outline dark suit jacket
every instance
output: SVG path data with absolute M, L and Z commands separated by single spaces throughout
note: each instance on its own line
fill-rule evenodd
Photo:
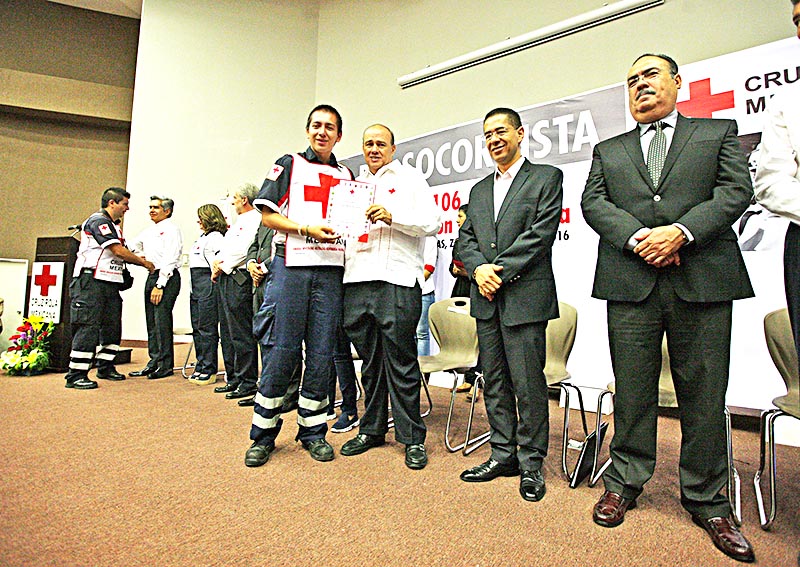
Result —
M 252 259 L 259 263 L 264 263 L 269 266 L 271 255 L 271 247 L 274 230 L 266 227 L 260 223 L 253 242 L 249 245 L 246 262 Z M 253 287 L 253 293 L 256 294 L 256 289 L 262 289 L 261 297 L 263 298 L 263 289 L 266 281 L 266 277 L 258 288 Z
M 503 284 L 492 302 L 481 296 L 475 283 L 471 287 L 471 314 L 478 319 L 490 319 L 498 311 L 502 323 L 508 326 L 546 321 L 558 317 L 558 303 L 552 265 L 552 248 L 561 217 L 563 174 L 559 169 L 548 165 L 535 165 L 525 159 L 507 194 L 495 222 L 493 196 L 494 173 L 477 183 L 471 190 L 467 218 L 459 232 L 460 255 L 468 273 L 472 274 L 477 266 L 486 263 L 493 263 L 504 267 L 500 274 Z
M 593 161 L 581 202 L 585 220 L 600 236 L 596 270 L 592 296 L 601 299 L 636 302 L 644 300 L 655 286 L 658 271 L 624 246 L 639 228 L 681 223 L 692 233 L 694 240 L 678 250 L 682 265 L 663 268 L 678 296 L 685 301 L 698 302 L 728 301 L 754 295 L 732 225 L 749 205 L 753 192 L 747 164 L 738 141 L 736 123 L 730 120 L 686 118 L 679 116 L 658 186 L 654 187 L 645 165 L 638 128 L 598 144 L 594 149 Z

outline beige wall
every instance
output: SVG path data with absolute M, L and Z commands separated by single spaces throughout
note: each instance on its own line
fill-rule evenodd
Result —
M 494 43 L 519 35 L 601 7 L 605 2 L 594 0 L 572 0 L 568 2 L 517 0 L 490 2 L 479 0 L 419 0 L 403 2 L 384 0 L 361 2 L 332 0 L 321 3 L 319 64 L 317 74 L 317 99 L 334 102 L 345 117 L 345 135 L 337 153 L 343 156 L 358 152 L 360 130 L 374 121 L 386 121 L 402 139 L 482 117 L 493 106 L 519 107 L 560 98 L 622 81 L 633 57 L 645 51 L 669 52 L 680 63 L 687 63 L 791 36 L 790 0 L 760 0 L 751 2 L 667 0 L 664 5 L 405 90 L 395 83 L 398 77 Z
M 271 163 L 283 153 L 304 149 L 303 125 L 314 100 L 318 10 L 316 1 L 164 0 L 144 0 L 133 108 L 127 188 L 132 194 L 132 210 L 126 215 L 126 234 L 135 234 L 150 224 L 146 211 L 146 197 L 155 194 L 172 197 L 176 204 L 173 219 L 183 232 L 185 253 L 199 234 L 196 214 L 197 206 L 224 198 L 227 192 L 248 181 L 260 186 Z M 123 338 L 145 338 L 144 312 L 139 297 L 144 278 L 141 268 L 137 283 L 126 295 L 137 300 L 127 301 Z M 189 327 L 189 273 L 184 267 L 181 294 L 175 309 L 176 326 Z
M 100 194 L 105 187 L 125 184 L 130 114 L 139 22 L 132 19 L 96 13 L 39 0 L 9 0 L 0 4 L 0 164 L 0 257 L 34 259 L 36 236 L 66 236 L 65 227 L 80 221 L 98 207 Z

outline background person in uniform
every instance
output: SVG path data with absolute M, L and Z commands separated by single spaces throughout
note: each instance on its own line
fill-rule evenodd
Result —
M 428 315 L 430 307 L 435 301 L 435 281 L 433 275 L 438 257 L 438 238 L 434 235 L 425 238 L 423 257 L 423 278 L 421 285 L 422 308 L 416 331 L 416 339 L 418 356 L 428 356 L 430 353 L 430 331 Z
M 221 337 L 223 357 L 231 358 L 233 355 L 231 341 L 227 327 L 227 323 L 222 315 L 221 299 L 219 295 L 219 286 L 213 283 L 211 279 L 213 263 L 224 242 L 224 236 L 228 230 L 227 223 L 219 207 L 214 204 L 205 204 L 197 209 L 198 221 L 202 233 L 192 246 L 189 256 L 189 264 L 191 280 L 190 309 L 196 363 L 193 374 L 189 378 L 189 382 L 198 385 L 212 384 L 216 381 L 218 369 L 218 349 Z M 220 334 L 220 323 L 224 326 Z
M 756 173 L 755 192 L 759 203 L 765 208 L 790 220 L 784 242 L 784 279 L 787 304 L 797 351 L 800 358 L 800 83 L 783 86 L 781 91 L 768 101 L 768 117 L 764 125 L 761 142 L 761 155 Z M 800 0 L 793 0 L 792 18 L 800 40 Z
M 360 423 L 360 433 L 342 446 L 341 454 L 345 456 L 357 455 L 384 443 L 387 430 L 388 404 L 390 399 L 395 427 L 395 439 L 405 445 L 405 465 L 412 469 L 422 469 L 429 462 L 425 448 L 426 428 L 420 414 L 421 373 L 419 368 L 415 337 L 421 311 L 421 284 L 423 280 L 423 253 L 426 236 L 436 235 L 440 227 L 439 213 L 432 192 L 424 178 L 414 169 L 394 160 L 394 134 L 385 126 L 377 124 L 364 130 L 362 147 L 368 171 L 357 179 L 376 184 L 374 204 L 364 211 L 371 224 L 366 238 L 348 239 L 345 258 L 344 326 L 363 362 L 361 376 L 365 392 L 365 410 Z
M 485 462 L 462 473 L 461 480 L 468 482 L 485 482 L 501 476 L 520 476 L 519 492 L 526 501 L 540 501 L 545 495 L 545 480 L 541 470 L 548 447 L 548 404 L 547 385 L 543 371 L 545 363 L 545 332 L 548 320 L 558 317 L 558 304 L 552 265 L 552 249 L 561 216 L 563 175 L 559 169 L 546 165 L 534 165 L 521 155 L 520 145 L 525 134 L 518 114 L 513 109 L 497 108 L 486 114 L 483 125 L 486 147 L 497 167 L 495 172 L 479 182 L 471 189 L 467 218 L 459 232 L 461 258 L 474 283 L 471 290 L 471 314 L 476 318 L 480 355 L 485 381 L 484 399 L 490 426 L 491 458 Z
M 253 284 L 253 314 L 257 313 L 262 303 L 269 273 L 268 267 L 271 261 L 274 230 L 260 223 L 255 237 L 248 250 L 246 267 L 252 278 Z M 282 413 L 286 413 L 297 408 L 299 393 L 300 380 L 302 375 L 302 361 L 293 373 L 282 408 Z M 237 403 L 241 406 L 254 406 L 254 397 L 242 399 Z
M 331 461 L 334 457 L 333 449 L 326 440 L 328 406 L 334 402 L 328 399 L 331 368 L 341 311 L 343 249 L 336 232 L 324 224 L 330 188 L 343 180 L 352 180 L 352 173 L 336 160 L 333 149 L 342 136 L 342 119 L 338 111 L 330 105 L 318 105 L 309 113 L 305 130 L 310 146 L 302 153 L 285 155 L 278 159 L 268 174 L 255 203 L 261 210 L 263 224 L 276 231 L 273 241 L 275 250 L 264 300 L 254 320 L 254 329 L 262 347 L 262 370 L 255 402 L 250 438 L 253 442 L 245 455 L 245 465 L 253 467 L 266 464 L 273 450 L 282 425 L 281 413 L 289 382 L 302 357 L 302 350 L 305 343 L 305 367 L 297 410 L 299 430 L 296 438 L 316 461 Z
M 471 284 L 469 275 L 464 266 L 460 251 L 460 239 L 456 238 L 453 244 L 452 253 L 452 258 L 450 266 L 450 272 L 455 278 L 455 283 L 452 289 L 451 298 L 464 297 L 469 297 Z M 457 387 L 456 391 L 460 393 L 467 392 L 466 401 L 471 402 L 473 396 L 480 396 L 480 389 L 475 390 L 474 386 L 477 373 L 482 372 L 480 364 L 480 357 L 475 366 L 464 373 L 464 382 Z M 459 230 L 465 221 L 468 208 L 468 204 L 464 204 L 459 207 L 457 215 L 457 223 Z
M 154 224 L 143 231 L 128 244 L 130 250 L 154 263 L 157 271 L 148 276 L 144 289 L 144 301 L 148 340 L 148 349 L 149 361 L 143 370 L 131 372 L 131 376 L 146 376 L 151 380 L 173 375 L 174 360 L 173 308 L 181 287 L 181 280 L 178 268 L 182 251 L 182 236 L 180 231 L 171 219 L 175 201 L 166 197 L 150 196 L 149 215 Z
M 258 373 L 257 356 L 257 347 L 252 328 L 253 313 L 252 306 L 252 280 L 245 266 L 248 248 L 254 238 L 261 220 L 261 215 L 253 206 L 253 201 L 258 193 L 258 189 L 255 185 L 247 183 L 236 190 L 231 197 L 231 204 L 237 214 L 236 221 L 225 234 L 223 244 L 212 266 L 212 279 L 219 287 L 224 323 L 221 327 L 223 333 L 227 330 L 232 347 L 232 356 L 223 355 L 227 378 L 227 383 L 214 389 L 215 393 L 225 393 L 227 399 L 240 399 L 252 396 L 255 392 Z
M 581 204 L 586 221 L 600 236 L 592 297 L 607 300 L 608 332 L 616 389 L 611 462 L 604 475 L 605 492 L 593 510 L 594 523 L 611 528 L 621 523 L 655 470 L 661 343 L 666 332 L 671 369 L 679 407 L 682 433 L 680 461 L 681 503 L 722 552 L 740 561 L 754 561 L 753 549 L 730 519 L 730 504 L 723 492 L 727 479 L 725 400 L 729 374 L 732 300 L 754 295 L 732 225 L 748 206 L 752 193 L 751 181 L 733 120 L 690 119 L 676 113 L 676 99 L 682 83 L 675 60 L 665 55 L 645 54 L 636 59 L 627 75 L 629 110 L 639 124 L 632 130 L 596 145 Z
M 80 243 L 70 288 L 70 317 L 72 332 L 72 347 L 68 372 L 65 377 L 67 388 L 82 389 L 94 389 L 98 384 L 87 377 L 95 357 L 98 365 L 97 378 L 123 381 L 125 376 L 115 370 L 114 360 L 119 348 L 122 320 L 122 300 L 119 292 L 123 283 L 123 270 L 125 261 L 145 267 L 152 274 L 155 269 L 153 263 L 135 255 L 125 247 L 119 224 L 129 207 L 130 194 L 124 189 L 113 187 L 104 191 L 101 198 L 101 210 L 91 215 L 82 225 Z

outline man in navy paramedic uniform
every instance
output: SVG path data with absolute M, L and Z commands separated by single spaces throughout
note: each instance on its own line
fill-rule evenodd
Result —
M 254 204 L 262 212 L 262 224 L 276 231 L 273 240 L 275 255 L 269 267 L 270 272 L 263 303 L 254 319 L 254 332 L 262 347 L 262 370 L 256 395 L 250 439 L 254 442 L 245 455 L 245 466 L 260 466 L 266 463 L 275 447 L 275 440 L 281 428 L 281 409 L 293 371 L 301 360 L 303 343 L 305 347 L 305 369 L 298 404 L 298 439 L 316 461 L 331 461 L 334 457 L 333 447 L 325 440 L 329 402 L 328 393 L 331 366 L 342 309 L 342 287 L 344 246 L 333 229 L 325 224 L 330 188 L 343 180 L 352 180 L 352 173 L 337 161 L 332 151 L 342 134 L 341 114 L 329 105 L 318 105 L 308 116 L 306 131 L 310 146 L 304 153 L 284 155 L 273 165 Z
M 114 363 L 121 336 L 122 299 L 119 293 L 123 284 L 123 270 L 125 262 L 141 265 L 151 273 L 155 270 L 153 263 L 134 254 L 125 247 L 119 223 L 129 208 L 130 194 L 124 189 L 113 187 L 105 190 L 101 198 L 101 210 L 94 213 L 83 223 L 79 248 L 70 289 L 70 317 L 72 328 L 72 347 L 68 372 L 66 376 L 66 387 L 76 389 L 96 389 L 98 384 L 87 377 L 93 361 L 97 360 L 97 377 L 101 379 L 124 380 L 125 376 L 115 370 Z

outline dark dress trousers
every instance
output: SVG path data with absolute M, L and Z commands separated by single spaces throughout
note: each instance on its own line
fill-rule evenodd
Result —
M 604 475 L 606 489 L 635 499 L 654 471 L 662 335 L 667 335 L 671 368 L 680 411 L 682 434 L 680 464 L 681 502 L 688 511 L 703 518 L 729 515 L 729 504 L 723 493 L 727 472 L 724 410 L 729 368 L 732 300 L 754 296 L 732 225 L 743 214 L 753 194 L 747 164 L 739 144 L 735 122 L 728 120 L 692 119 L 679 116 L 658 184 L 654 187 L 645 165 L 638 128 L 596 145 L 582 201 L 583 216 L 600 237 L 592 297 L 606 299 L 611 356 L 616 382 L 615 431 L 611 446 L 612 463 Z M 656 269 L 624 246 L 640 228 L 662 226 L 674 223 L 684 225 L 695 239 L 679 249 L 680 264 Z
M 467 218 L 459 233 L 459 253 L 467 271 L 471 274 L 480 264 L 493 263 L 504 267 L 499 276 L 504 282 L 491 302 L 482 296 L 473 280 L 470 291 L 471 313 L 477 320 L 480 356 L 485 378 L 485 401 L 491 432 L 492 459 L 508 464 L 517 461 L 523 470 L 538 471 L 547 452 L 549 428 L 547 387 L 543 371 L 545 360 L 545 331 L 548 320 L 558 317 L 558 303 L 552 265 L 551 251 L 561 216 L 563 173 L 556 167 L 532 164 L 526 158 L 505 197 L 495 222 L 493 195 L 494 174 L 483 179 L 471 189 Z
M 159 276 L 158 271 L 148 276 L 144 289 L 144 299 L 145 313 L 148 336 L 148 349 L 149 361 L 148 365 L 163 370 L 173 370 L 174 364 L 173 310 L 181 287 L 181 278 L 178 269 L 176 268 L 164 287 L 162 298 L 158 305 L 154 305 L 150 300 L 150 295 L 156 284 Z
M 275 231 L 261 224 L 258 228 L 256 235 L 248 250 L 246 264 L 253 260 L 260 264 L 264 263 L 269 269 L 272 253 L 272 241 Z M 290 380 L 285 400 L 293 400 L 296 402 L 299 392 L 300 381 L 302 374 L 302 363 L 297 366 Z M 261 281 L 258 286 L 252 286 L 253 300 L 253 314 L 257 313 L 263 301 L 265 291 L 269 277 L 269 272 Z M 284 406 L 288 407 L 285 402 Z

